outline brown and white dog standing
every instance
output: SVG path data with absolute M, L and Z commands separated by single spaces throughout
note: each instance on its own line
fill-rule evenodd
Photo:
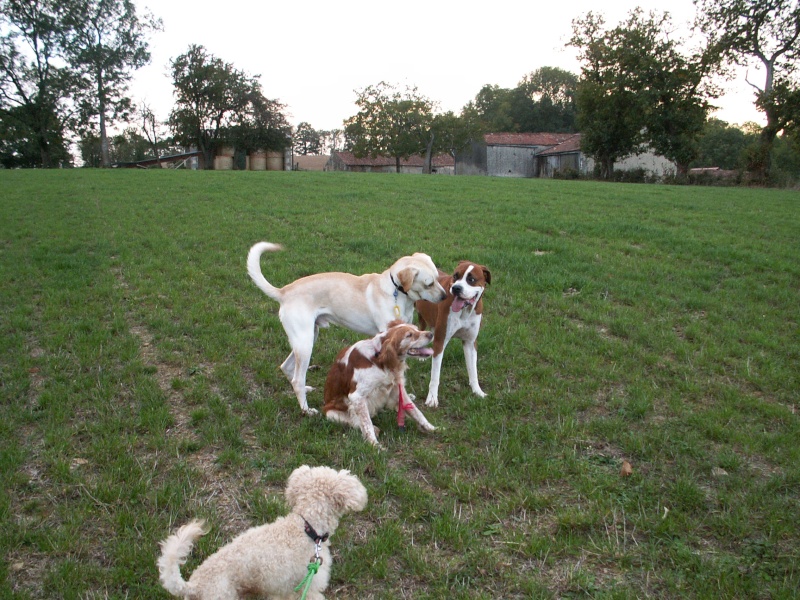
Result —
M 421 300 L 415 303 L 419 316 L 420 329 L 432 327 L 434 331 L 433 356 L 429 389 L 425 405 L 431 407 L 438 407 L 438 392 L 443 352 L 452 337 L 456 337 L 462 340 L 464 354 L 471 390 L 482 399 L 486 395 L 479 386 L 477 371 L 477 338 L 481 327 L 483 307 L 482 297 L 486 286 L 492 281 L 489 269 L 484 266 L 467 261 L 461 261 L 452 276 L 440 271 L 439 283 L 444 287 L 448 294 L 445 300 L 437 304 Z
M 421 358 L 429 357 L 434 353 L 428 346 L 434 337 L 431 332 L 421 331 L 414 325 L 395 320 L 389 323 L 387 330 L 370 339 L 362 340 L 342 350 L 338 355 L 328 374 L 325 386 L 323 412 L 329 419 L 347 424 L 360 429 L 365 439 L 374 445 L 380 447 L 377 438 L 378 429 L 374 427 L 371 418 L 383 409 L 390 409 L 398 412 L 398 424 L 402 424 L 405 411 L 425 431 L 435 430 L 404 391 L 406 358 L 410 356 Z

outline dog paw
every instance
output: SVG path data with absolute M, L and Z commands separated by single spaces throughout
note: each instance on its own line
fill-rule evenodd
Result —
M 439 403 L 438 402 L 438 397 L 434 396 L 428 396 L 428 397 L 425 402 L 425 406 L 433 408 L 438 407 Z
M 479 388 L 473 388 L 473 390 L 472 390 L 474 394 L 481 398 L 485 398 L 487 395 L 486 393 L 482 391 L 482 389 L 478 387 Z
M 304 416 L 314 416 L 319 414 L 319 410 L 312 408 L 307 408 L 302 411 L 302 412 Z
M 428 423 L 421 426 L 421 429 L 426 432 L 431 433 L 429 432 L 434 432 L 436 429 L 436 427 Z

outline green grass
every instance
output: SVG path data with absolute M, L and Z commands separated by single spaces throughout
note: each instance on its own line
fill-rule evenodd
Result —
M 173 527 L 195 517 L 206 518 L 214 529 L 194 550 L 189 570 L 240 530 L 286 513 L 281 490 L 290 471 L 303 463 L 349 468 L 366 484 L 371 498 L 366 512 L 346 517 L 333 540 L 335 561 L 330 598 L 791 598 L 800 585 L 800 420 L 797 416 L 800 361 L 800 197 L 796 192 L 459 177 L 292 173 L 76 171 L 0 171 L 0 598 L 166 598 L 154 569 L 159 543 Z M 355 432 L 320 418 L 302 418 L 290 386 L 277 367 L 289 350 L 274 304 L 245 275 L 245 253 L 259 240 L 283 243 L 287 251 L 265 257 L 261 268 L 277 286 L 318 271 L 380 272 L 401 255 L 424 250 L 446 271 L 465 258 L 492 269 L 479 355 L 479 375 L 487 400 L 472 396 L 458 343 L 446 349 L 438 410 L 424 410 L 437 433 L 398 432 L 390 413 L 377 418 L 386 452 L 375 451 Z M 310 405 L 319 407 L 326 371 L 338 350 L 359 337 L 339 327 L 321 331 L 312 362 Z M 429 365 L 413 363 L 408 385 L 419 398 L 426 394 Z M 634 465 L 631 477 L 619 476 L 623 459 Z

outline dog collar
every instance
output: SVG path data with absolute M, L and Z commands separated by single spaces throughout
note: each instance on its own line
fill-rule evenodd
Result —
M 316 531 L 304 517 L 304 528 L 305 532 L 314 543 L 318 545 L 326 541 L 329 537 L 329 532 L 322 535 L 318 534 Z
M 395 288 L 395 295 L 396 297 L 398 291 L 404 293 L 402 294 L 408 295 L 406 291 L 404 290 L 402 286 L 395 282 L 393 275 L 390 273 L 390 278 Z

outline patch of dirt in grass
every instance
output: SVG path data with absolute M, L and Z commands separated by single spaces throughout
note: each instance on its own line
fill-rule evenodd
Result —
M 154 337 L 144 325 L 131 324 L 131 315 L 128 315 L 129 331 L 139 340 L 140 356 L 145 365 L 155 368 L 155 377 L 159 387 L 168 399 L 170 410 L 176 425 L 169 432 L 175 435 L 196 440 L 196 436 L 189 426 L 190 416 L 183 401 L 183 396 L 180 392 L 173 389 L 173 382 L 182 376 L 182 369 L 159 360 L 154 342 Z
M 597 325 L 584 323 L 582 320 L 576 317 L 567 317 L 568 321 L 579 330 L 588 329 L 594 330 L 600 337 L 606 340 L 613 340 L 624 341 L 624 338 L 613 335 L 605 325 Z M 574 295 L 565 293 L 564 296 Z
M 254 525 L 247 517 L 247 511 L 240 503 L 240 499 L 248 497 L 254 488 L 260 488 L 269 495 L 283 494 L 283 487 L 264 486 L 257 471 L 249 471 L 243 476 L 234 469 L 226 469 L 218 464 L 217 448 L 206 446 L 195 452 L 186 453 L 185 457 L 189 464 L 203 474 L 203 481 L 195 483 L 199 489 L 198 502 L 200 506 L 212 504 L 226 539 Z M 156 382 L 166 397 L 175 424 L 167 432 L 168 436 L 200 445 L 199 437 L 191 422 L 191 412 L 181 389 L 175 389 L 174 383 L 184 378 L 184 368 L 160 359 L 154 335 L 145 325 L 136 322 L 132 311 L 126 311 L 126 318 L 130 332 L 139 340 L 139 352 L 142 362 L 155 370 Z M 258 447 L 255 432 L 251 426 L 243 426 L 240 434 L 247 448 Z M 121 269 L 113 269 L 119 286 L 124 289 L 129 288 Z M 203 364 L 198 367 L 199 373 L 213 373 L 213 365 Z M 213 392 L 221 398 L 225 397 L 217 385 L 212 385 Z M 251 372 L 247 382 L 251 390 L 256 386 Z
M 235 535 L 259 523 L 254 523 L 247 515 L 249 510 L 241 505 L 241 499 L 249 496 L 251 490 L 257 489 L 266 496 L 283 496 L 283 487 L 266 485 L 260 479 L 260 475 L 256 470 L 243 475 L 221 469 L 216 462 L 216 456 L 213 450 L 205 449 L 191 456 L 192 463 L 203 473 L 203 481 L 198 483 L 199 490 L 198 504 L 212 506 L 217 516 L 216 523 L 221 527 L 220 535 L 228 541 Z
M 35 598 L 43 598 L 43 583 L 50 561 L 48 555 L 41 553 L 22 553 L 13 550 L 6 557 L 6 563 L 8 567 L 8 575 L 10 587 L 13 592 L 26 595 Z
M 536 563 L 530 567 L 538 576 L 539 581 L 559 598 L 585 595 L 591 597 L 604 590 L 609 590 L 626 584 L 625 572 L 622 567 L 618 567 L 604 557 L 582 549 L 580 556 L 559 558 L 545 563 Z
M 42 438 L 36 435 L 35 425 L 27 424 L 19 429 L 19 445 L 29 450 L 29 458 L 21 468 L 28 480 L 24 486 L 25 492 L 9 494 L 11 518 L 19 523 L 29 520 L 31 529 L 37 527 L 40 522 L 46 521 L 49 517 L 44 507 L 50 505 L 46 499 L 48 484 L 40 475 L 45 471 L 39 456 L 42 445 Z M 40 598 L 42 594 L 42 583 L 51 561 L 46 553 L 23 551 L 13 550 L 6 557 L 10 586 L 13 591 Z M 37 408 L 42 391 L 45 385 L 45 379 L 38 366 L 29 368 L 29 388 L 27 396 L 24 400 L 26 410 L 33 411 Z M 30 356 L 35 361 L 45 356 L 46 352 L 35 337 L 29 337 L 27 341 Z M 30 550 L 30 546 L 25 546 L 25 550 Z

